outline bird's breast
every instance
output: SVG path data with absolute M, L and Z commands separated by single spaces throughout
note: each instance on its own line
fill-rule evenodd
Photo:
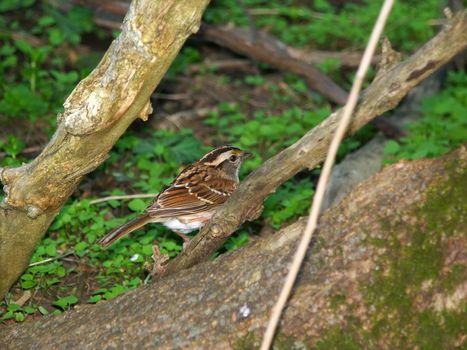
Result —
M 180 232 L 185 234 L 196 230 L 200 228 L 205 225 L 208 220 L 200 220 L 183 222 L 177 218 L 173 218 L 175 219 L 170 219 L 164 222 L 162 224 L 173 231 L 175 231 Z

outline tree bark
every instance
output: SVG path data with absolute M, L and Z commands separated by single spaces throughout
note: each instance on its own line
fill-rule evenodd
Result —
M 64 104 L 64 112 L 59 115 L 57 129 L 52 139 L 40 155 L 30 163 L 17 168 L 0 169 L 0 179 L 3 184 L 6 195 L 0 210 L 0 298 L 4 296 L 9 288 L 26 267 L 33 250 L 64 203 L 75 189 L 84 175 L 92 171 L 105 160 L 110 149 L 130 124 L 138 117 L 145 120 L 151 109 L 149 98 L 188 36 L 198 30 L 202 14 L 209 0 L 178 1 L 174 0 L 141 0 L 132 2 L 123 24 L 121 34 L 112 44 L 100 63 L 88 77 L 79 83 Z
M 465 337 L 465 300 L 467 289 L 465 275 L 467 259 L 465 222 L 467 186 L 467 148 L 462 148 L 440 159 L 403 162 L 390 166 L 360 185 L 339 204 L 322 215 L 315 242 L 302 268 L 299 280 L 283 317 L 276 344 L 289 348 L 298 342 L 320 349 L 341 349 L 345 348 L 376 349 L 426 348 L 426 343 L 440 349 L 461 347 Z M 242 249 L 167 277 L 110 301 L 79 308 L 51 318 L 0 329 L 0 347 L 4 349 L 65 349 L 78 347 L 83 349 L 146 348 L 169 349 L 201 349 L 254 348 L 263 331 L 271 308 L 276 298 L 306 221 L 304 217 L 295 223 Z

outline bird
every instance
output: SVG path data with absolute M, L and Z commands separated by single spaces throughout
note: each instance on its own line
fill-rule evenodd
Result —
M 120 238 L 150 223 L 161 223 L 178 235 L 184 240 L 184 246 L 190 241 L 186 234 L 201 228 L 208 222 L 214 213 L 216 208 L 227 200 L 239 185 L 239 170 L 245 159 L 251 157 L 251 153 L 232 146 L 228 145 L 216 148 L 203 156 L 202 158 L 183 169 L 170 185 L 160 192 L 142 214 L 108 233 L 97 242 L 100 246 L 107 247 Z

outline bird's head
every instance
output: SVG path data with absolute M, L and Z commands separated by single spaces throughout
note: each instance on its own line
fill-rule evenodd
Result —
M 232 179 L 238 181 L 238 174 L 240 167 L 245 160 L 252 156 L 251 152 L 247 152 L 235 147 L 231 146 L 223 146 L 215 149 L 205 155 L 199 162 L 204 164 L 206 166 L 211 166 L 216 168 L 224 174 L 227 178 Z

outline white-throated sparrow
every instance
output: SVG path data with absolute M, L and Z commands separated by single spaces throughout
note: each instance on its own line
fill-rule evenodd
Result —
M 134 231 L 149 223 L 161 223 L 183 238 L 185 242 L 189 240 L 185 234 L 200 228 L 206 224 L 213 214 L 217 206 L 225 202 L 239 184 L 239 169 L 245 158 L 247 158 L 252 154 L 231 146 L 224 146 L 215 149 L 184 169 L 169 186 L 159 193 L 151 204 L 142 215 L 115 229 L 98 241 L 101 246 L 108 246 L 121 237 Z

